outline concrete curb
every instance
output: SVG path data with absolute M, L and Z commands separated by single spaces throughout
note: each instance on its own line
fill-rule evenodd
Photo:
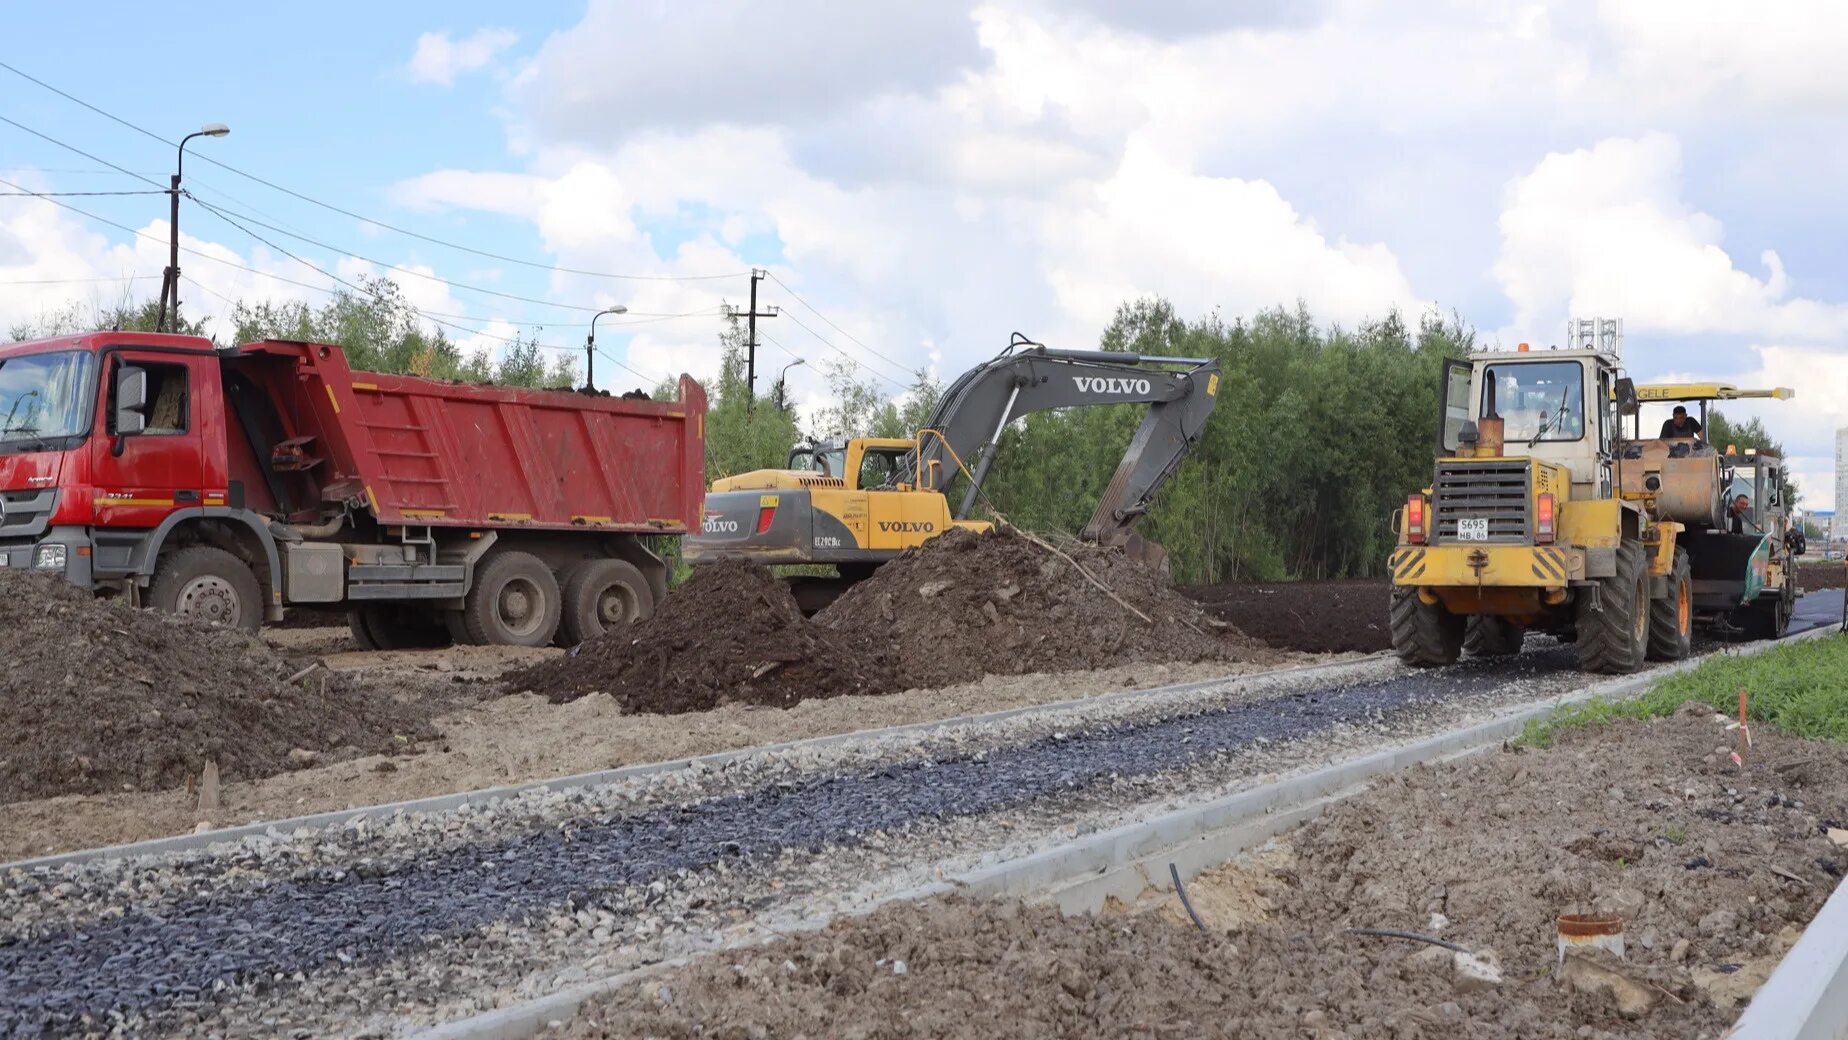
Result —
M 1335 764 L 1305 774 L 1080 838 L 1048 850 L 956 875 L 948 881 L 894 894 L 853 912 L 856 917 L 890 903 L 960 891 L 973 894 L 1046 899 L 1068 913 L 1095 912 L 1111 896 L 1130 900 L 1147 888 L 1170 888 L 1166 865 L 1174 862 L 1185 879 L 1323 811 L 1327 806 L 1361 791 L 1372 778 L 1415 764 L 1432 763 L 1486 750 L 1520 733 L 1526 723 L 1596 697 L 1611 699 L 1637 693 L 1658 681 L 1697 667 L 1706 657 L 1686 660 L 1645 674 L 1600 682 L 1549 702 L 1507 712 L 1485 722 Z M 483 1013 L 416 1033 L 420 1040 L 522 1040 L 576 1014 L 584 1003 L 693 959 L 687 957 L 595 980 L 528 1002 Z M 1821 628 L 1774 643 L 1754 643 L 1739 650 L 1734 656 L 1750 656 L 1787 643 L 1834 634 Z M 794 925 L 796 931 L 822 927 L 832 918 L 819 916 Z M 758 945 L 776 936 L 764 936 L 725 946 L 734 949 Z
M 532 782 L 365 806 L 100 847 L 0 863 L 0 872 L 41 870 L 94 861 L 188 852 L 268 834 L 273 829 L 285 835 L 300 829 L 322 830 L 364 817 L 449 811 L 471 803 L 484 803 L 541 790 L 561 791 L 621 781 L 658 773 L 701 768 L 713 769 L 750 756 L 940 731 L 973 724 L 988 724 L 1032 713 L 1051 712 L 1169 694 L 1180 694 L 1248 680 L 1317 675 L 1355 669 L 1389 658 L 1391 654 L 1376 654 L 1341 662 L 1249 672 L 1170 685 L 1112 692 L 1055 702 L 865 730 L 852 731 L 652 763 L 644 763 Z

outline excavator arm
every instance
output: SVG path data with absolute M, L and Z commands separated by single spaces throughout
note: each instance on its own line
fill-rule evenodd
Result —
M 1110 351 L 1049 349 L 1016 334 L 1007 351 L 963 374 L 947 389 L 919 436 L 919 471 L 923 487 L 944 493 L 965 469 L 970 477 L 954 516 L 967 518 L 988 474 L 1003 431 L 1010 421 L 1030 413 L 1064 408 L 1145 403 L 1147 411 L 1083 533 L 1085 539 L 1114 544 L 1125 541 L 1158 492 L 1199 437 L 1215 405 L 1220 370 L 1216 359 L 1165 357 Z

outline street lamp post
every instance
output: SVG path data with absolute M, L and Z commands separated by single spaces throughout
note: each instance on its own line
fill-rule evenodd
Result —
M 587 362 L 586 391 L 594 391 L 595 328 L 597 319 L 607 314 L 623 314 L 628 312 L 625 305 L 617 305 L 599 312 L 593 316 L 586 344 Z
M 176 171 L 170 181 L 170 261 L 163 275 L 162 295 L 157 312 L 156 331 L 165 332 L 170 308 L 174 322 L 178 321 L 179 235 L 178 229 L 180 193 L 186 144 L 196 137 L 225 137 L 231 130 L 221 122 L 207 125 L 183 138 L 179 144 Z
M 776 384 L 776 392 L 777 406 L 780 411 L 787 411 L 785 388 L 785 382 L 787 373 L 790 368 L 806 364 L 805 359 L 799 358 L 783 366 Z

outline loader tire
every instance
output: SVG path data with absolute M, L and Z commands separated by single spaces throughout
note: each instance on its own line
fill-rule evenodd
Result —
M 486 645 L 546 646 L 551 643 L 557 631 L 561 612 L 561 592 L 556 576 L 539 558 L 522 551 L 503 551 L 490 556 L 480 567 L 464 603 L 463 622 L 473 644 Z
M 1647 659 L 1657 661 L 1673 661 L 1685 659 L 1691 652 L 1693 605 L 1690 562 L 1686 550 L 1677 548 L 1668 578 L 1668 593 L 1664 598 L 1650 601 Z
M 1464 642 L 1466 618 L 1451 613 L 1441 604 L 1425 604 L 1419 597 L 1416 588 L 1394 588 L 1390 605 L 1389 624 L 1394 650 L 1402 662 L 1415 667 L 1432 667 L 1450 664 L 1457 660 Z
M 149 588 L 148 603 L 154 608 L 220 625 L 252 631 L 260 627 L 264 614 L 261 586 L 251 568 L 229 551 L 209 545 L 193 545 L 162 555 Z
M 1526 626 L 1502 618 L 1489 615 L 1476 615 L 1468 618 L 1463 647 L 1464 651 L 1474 657 L 1508 656 L 1520 653 L 1524 644 Z
M 1579 636 L 1577 645 L 1579 666 L 1582 671 L 1606 674 L 1628 674 L 1642 667 L 1645 660 L 1649 626 L 1649 580 L 1646 551 L 1640 542 L 1626 541 L 1618 551 L 1616 575 L 1599 580 L 1597 601 L 1600 609 L 1592 609 L 1593 596 L 1581 596 L 1576 606 L 1576 626 Z
M 429 609 L 395 604 L 370 604 L 351 608 L 348 613 L 349 629 L 360 648 L 366 650 L 430 649 L 448 645 L 451 641 L 450 635 L 437 614 Z
M 652 614 L 654 603 L 653 589 L 639 569 L 625 561 L 607 557 L 577 561 L 566 573 L 562 594 L 561 641 L 566 646 L 576 645 L 602 636 L 609 630 L 644 619 Z

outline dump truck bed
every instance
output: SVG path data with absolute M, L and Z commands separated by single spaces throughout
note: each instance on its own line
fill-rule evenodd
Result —
M 322 440 L 312 453 L 323 457 L 329 470 L 312 478 L 324 489 L 344 487 L 386 524 L 685 533 L 700 515 L 704 487 L 703 448 L 704 391 L 691 377 L 681 377 L 679 401 L 661 402 L 561 391 L 528 390 L 353 371 L 339 349 L 316 344 L 270 341 L 241 347 L 243 356 L 293 359 L 293 385 L 273 387 L 308 433 Z

